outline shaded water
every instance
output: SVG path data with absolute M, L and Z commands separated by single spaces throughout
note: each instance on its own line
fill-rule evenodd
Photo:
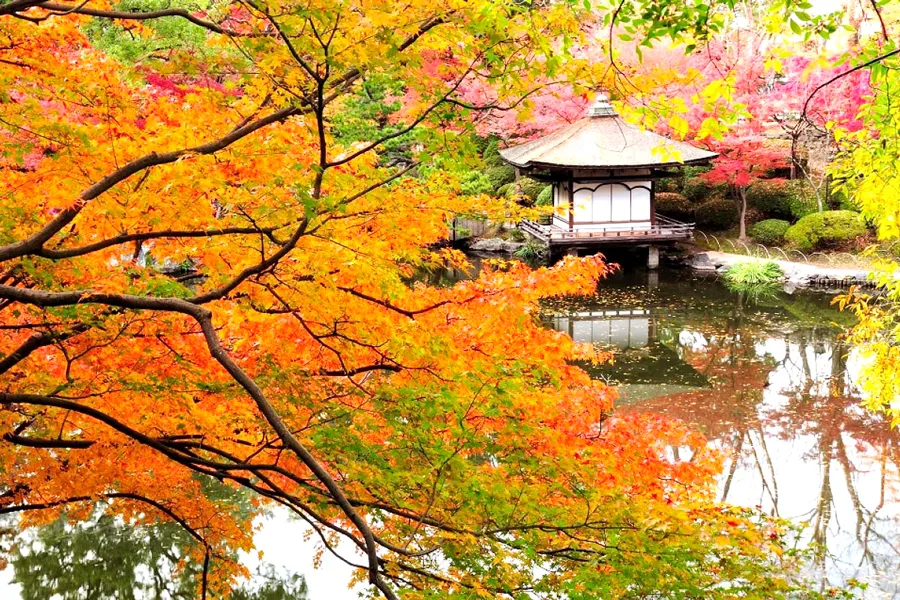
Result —
M 547 324 L 580 340 L 614 350 L 615 364 L 589 368 L 593 375 L 616 384 L 620 392 L 619 411 L 658 413 L 691 423 L 729 457 L 718 483 L 720 499 L 808 524 L 803 541 L 817 544 L 814 575 L 823 582 L 842 587 L 854 578 L 869 585 L 860 595 L 866 598 L 900 598 L 900 432 L 890 430 L 887 421 L 862 409 L 856 379 L 860 368 L 858 357 L 841 339 L 841 325 L 847 325 L 849 316 L 831 307 L 829 295 L 779 295 L 753 302 L 732 293 L 715 280 L 695 279 L 685 272 L 662 271 L 658 277 L 635 271 L 602 282 L 597 297 L 555 305 Z

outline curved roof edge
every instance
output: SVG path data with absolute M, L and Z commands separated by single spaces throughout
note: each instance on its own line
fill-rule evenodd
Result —
M 530 141 L 500 150 L 501 157 L 507 162 L 519 168 L 580 169 L 610 169 L 663 167 L 703 163 L 718 157 L 717 153 L 698 148 L 686 142 L 676 141 L 626 123 L 616 115 L 585 117 L 552 133 Z M 664 153 L 657 152 L 661 147 Z

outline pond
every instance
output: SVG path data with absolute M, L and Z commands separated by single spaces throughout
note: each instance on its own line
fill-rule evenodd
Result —
M 841 340 L 842 327 L 849 324 L 849 315 L 830 307 L 831 297 L 824 294 L 789 295 L 782 293 L 751 301 L 729 291 L 716 280 L 695 278 L 683 271 L 661 271 L 658 275 L 629 269 L 602 283 L 596 297 L 553 306 L 547 324 L 579 340 L 613 350 L 616 362 L 586 369 L 617 386 L 620 393 L 618 411 L 660 414 L 692 424 L 729 457 L 718 481 L 720 499 L 806 524 L 804 543 L 815 543 L 814 574 L 818 580 L 842 587 L 852 579 L 868 584 L 862 598 L 900 598 L 900 432 L 891 430 L 887 421 L 862 409 L 855 381 L 860 367 L 857 355 Z
M 728 457 L 717 484 L 721 501 L 753 507 L 806 524 L 803 542 L 817 546 L 812 574 L 821 582 L 840 587 L 855 579 L 869 586 L 858 594 L 865 599 L 900 598 L 900 440 L 900 432 L 891 431 L 885 420 L 860 408 L 860 394 L 855 384 L 860 361 L 841 339 L 842 327 L 849 324 L 848 316 L 833 309 L 827 294 L 777 295 L 752 301 L 730 292 L 714 279 L 695 278 L 683 271 L 661 270 L 657 275 L 630 268 L 601 283 L 596 297 L 552 304 L 545 316 L 546 323 L 580 341 L 593 343 L 615 352 L 615 363 L 587 367 L 593 375 L 617 385 L 620 395 L 617 411 L 660 414 L 690 423 L 706 436 L 708 442 Z M 311 569 L 315 540 L 305 539 L 303 526 L 278 510 L 262 524 L 256 545 L 280 572 L 302 572 L 307 578 L 311 598 L 356 598 L 358 590 L 347 587 L 352 573 L 326 553 L 320 570 Z M 18 599 L 18 586 L 10 583 L 12 567 L 0 572 L 0 599 Z M 433 277 L 433 284 L 450 284 L 462 274 L 448 273 Z M 244 555 L 244 561 L 254 568 L 260 561 L 254 556 Z M 52 562 L 61 564 L 66 557 L 55 557 Z

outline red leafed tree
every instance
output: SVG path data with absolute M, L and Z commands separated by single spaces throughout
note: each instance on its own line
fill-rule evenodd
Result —
M 710 183 L 727 185 L 731 196 L 738 201 L 740 210 L 739 239 L 743 241 L 747 239 L 746 229 L 747 195 L 748 189 L 772 170 L 787 165 L 787 159 L 785 151 L 759 132 L 748 126 L 734 130 L 720 141 L 709 144 L 714 151 L 719 152 L 720 156 L 715 161 L 711 170 L 701 176 Z

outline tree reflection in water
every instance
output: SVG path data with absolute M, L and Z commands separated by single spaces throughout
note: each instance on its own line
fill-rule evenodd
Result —
M 815 574 L 824 584 L 844 586 L 856 579 L 869 584 L 861 594 L 867 598 L 900 598 L 900 580 L 895 576 L 900 563 L 900 432 L 891 430 L 887 419 L 863 410 L 854 380 L 858 369 L 853 350 L 841 340 L 841 326 L 849 318 L 830 307 L 828 295 L 776 296 L 749 303 L 713 281 L 674 280 L 664 277 L 654 290 L 627 280 L 605 282 L 594 300 L 551 307 L 550 326 L 616 351 L 616 363 L 587 369 L 620 385 L 620 411 L 660 414 L 696 425 L 714 447 L 725 450 L 729 456 L 719 482 L 722 501 L 757 507 L 772 514 L 807 524 L 803 542 L 812 543 Z

